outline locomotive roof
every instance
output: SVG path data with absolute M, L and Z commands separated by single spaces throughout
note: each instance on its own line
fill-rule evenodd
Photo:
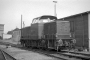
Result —
M 32 22 L 32 23 L 36 20 L 48 19 L 53 20 L 57 20 L 57 17 L 49 15 L 44 15 L 33 19 Z
M 45 16 L 41 16 L 40 19 L 45 19 L 50 18 L 52 20 L 53 19 L 57 19 L 57 17 L 49 15 L 43 15 Z

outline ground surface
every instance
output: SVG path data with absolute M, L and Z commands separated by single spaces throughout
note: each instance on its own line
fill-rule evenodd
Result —
M 4 45 L 0 45 L 1 50 L 2 49 L 11 55 L 18 60 L 61 60 L 59 59 L 58 59 L 51 57 L 41 54 L 35 52 L 24 50 L 22 50 L 18 48 L 10 47 L 6 48 L 6 46 Z
M 18 48 L 12 47 L 9 46 L 7 49 L 5 45 L 0 45 L 0 48 L 4 50 L 18 60 L 61 60 L 53 57 L 50 57 L 43 54 L 38 53 L 30 50 L 31 51 L 27 50 L 23 50 Z M 10 43 L 9 44 L 11 43 L 12 44 L 18 45 L 16 46 L 23 47 L 19 44 L 17 44 L 19 43 L 12 40 L 0 40 L 0 42 Z M 72 60 L 78 60 L 75 58 L 70 58 L 69 60 L 71 59 Z M 86 52 L 89 53 L 90 53 L 90 52 Z M 60 54 L 59 56 L 61 57 Z M 71 51 L 73 51 L 72 49 Z M 85 52 L 84 50 L 83 52 Z M 41 51 L 40 50 L 40 52 L 41 52 Z M 54 53 L 54 55 L 55 55 L 55 54 Z M 56 55 L 57 55 L 57 54 L 56 53 Z M 64 57 L 65 59 L 65 56 Z

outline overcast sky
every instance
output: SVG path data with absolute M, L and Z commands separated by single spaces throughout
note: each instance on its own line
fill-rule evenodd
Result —
M 20 28 L 21 14 L 23 15 L 23 21 L 25 22 L 25 26 L 30 26 L 31 23 L 33 19 L 34 18 L 44 15 L 54 15 L 54 5 L 53 0 L 0 0 L 0 24 L 4 24 L 5 25 L 4 28 L 4 33 L 6 33 L 8 31 L 15 29 L 16 27 Z M 54 0 L 57 1 L 57 12 L 56 10 L 57 14 L 57 18 L 60 18 L 72 15 L 79 13 L 86 12 L 86 11 L 90 11 L 90 0 Z

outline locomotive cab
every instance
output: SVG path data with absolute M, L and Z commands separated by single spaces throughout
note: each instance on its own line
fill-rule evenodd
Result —
M 58 19 L 54 16 L 46 15 L 43 16 L 35 18 L 32 20 L 32 24 L 39 23 L 45 23 L 50 22 Z
M 33 19 L 31 26 L 31 32 L 32 30 L 31 34 L 32 38 L 31 36 L 32 43 L 34 46 L 46 48 L 47 44 L 47 42 L 44 37 L 44 24 L 48 23 L 46 22 L 51 22 L 56 20 L 57 18 L 53 16 L 47 15 L 43 15 L 45 16 L 38 17 Z

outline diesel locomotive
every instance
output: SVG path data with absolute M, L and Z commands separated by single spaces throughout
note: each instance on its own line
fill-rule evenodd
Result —
M 68 45 L 73 38 L 71 35 L 72 35 L 70 31 L 70 22 L 68 21 L 58 20 L 55 16 L 45 15 L 43 16 L 41 16 L 33 19 L 32 22 L 31 26 L 25 27 L 21 29 L 21 40 L 20 38 L 21 44 L 25 47 L 34 47 L 48 49 L 53 49 L 57 50 L 57 51 L 62 49 L 68 46 Z

